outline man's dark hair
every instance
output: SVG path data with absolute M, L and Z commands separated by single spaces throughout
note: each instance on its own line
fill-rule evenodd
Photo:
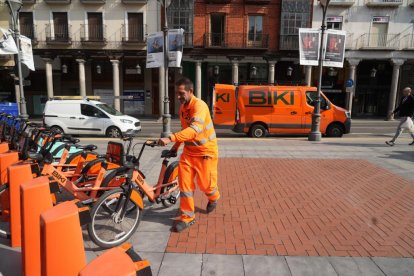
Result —
M 185 86 L 185 90 L 187 91 L 194 90 L 194 86 L 193 82 L 188 78 L 184 77 L 176 81 L 175 85 L 178 86 L 184 85 Z

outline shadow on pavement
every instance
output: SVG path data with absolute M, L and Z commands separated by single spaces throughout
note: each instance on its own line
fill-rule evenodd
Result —
M 399 151 L 395 151 L 397 152 L 393 152 L 385 156 L 379 156 L 379 158 L 388 159 L 395 159 L 407 161 L 412 162 L 414 162 L 414 152 L 409 152 Z

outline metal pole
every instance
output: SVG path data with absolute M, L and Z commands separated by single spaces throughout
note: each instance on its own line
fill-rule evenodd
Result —
M 317 97 L 315 103 L 314 111 L 312 115 L 312 119 L 311 132 L 309 133 L 308 140 L 311 141 L 320 141 L 322 136 L 320 130 L 320 116 L 321 118 L 320 109 L 321 88 L 322 80 L 323 61 L 324 39 L 324 35 L 326 27 L 325 24 L 325 19 L 327 8 L 330 0 L 328 0 L 324 6 L 322 6 L 322 10 L 323 16 L 322 15 L 321 38 L 321 45 L 319 51 L 319 58 L 318 62 L 319 72 L 319 78 L 317 90 Z
M 168 84 L 168 33 L 167 10 L 167 0 L 164 0 L 164 29 L 163 27 L 164 35 L 164 66 L 165 70 L 164 71 L 165 75 L 164 86 L 164 103 L 163 126 L 163 132 L 161 133 L 161 137 L 167 137 L 171 134 L 171 130 L 170 125 L 171 117 L 169 109 L 169 105 Z
M 17 59 L 18 79 L 19 79 L 20 101 L 20 117 L 24 119 L 26 119 L 29 117 L 27 113 L 26 104 L 23 87 L 23 80 L 21 66 L 21 53 L 20 40 L 19 38 L 20 34 L 18 22 L 18 15 L 20 7 L 16 12 L 15 12 L 9 0 L 7 2 L 11 13 L 14 32 L 14 37 L 16 42 L 17 50 L 18 48 Z

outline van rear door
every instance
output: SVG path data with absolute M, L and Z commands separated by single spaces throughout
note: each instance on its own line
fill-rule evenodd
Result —
M 270 87 L 271 92 L 272 96 L 273 107 L 272 118 L 272 122 L 270 125 L 270 133 L 302 133 L 302 118 L 301 114 L 302 110 L 301 105 L 301 97 L 300 92 L 297 88 L 293 87 L 282 87 Z
M 220 84 L 216 84 L 213 91 L 212 106 L 212 115 L 214 124 L 216 129 L 232 129 L 235 123 L 236 100 L 235 97 L 235 86 L 233 85 Z

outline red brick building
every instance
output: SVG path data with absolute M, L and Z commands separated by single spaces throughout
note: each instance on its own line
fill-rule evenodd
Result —
M 298 83 L 304 79 L 304 70 L 299 66 L 298 49 L 298 27 L 309 27 L 311 23 L 311 12 L 312 0 L 263 0 L 259 1 L 245 0 L 194 0 L 193 17 L 187 24 L 191 24 L 191 29 L 192 46 L 184 51 L 183 73 L 195 80 L 196 92 L 205 99 L 209 100 L 214 83 L 263 84 L 283 84 Z M 183 28 L 189 33 L 188 28 Z

